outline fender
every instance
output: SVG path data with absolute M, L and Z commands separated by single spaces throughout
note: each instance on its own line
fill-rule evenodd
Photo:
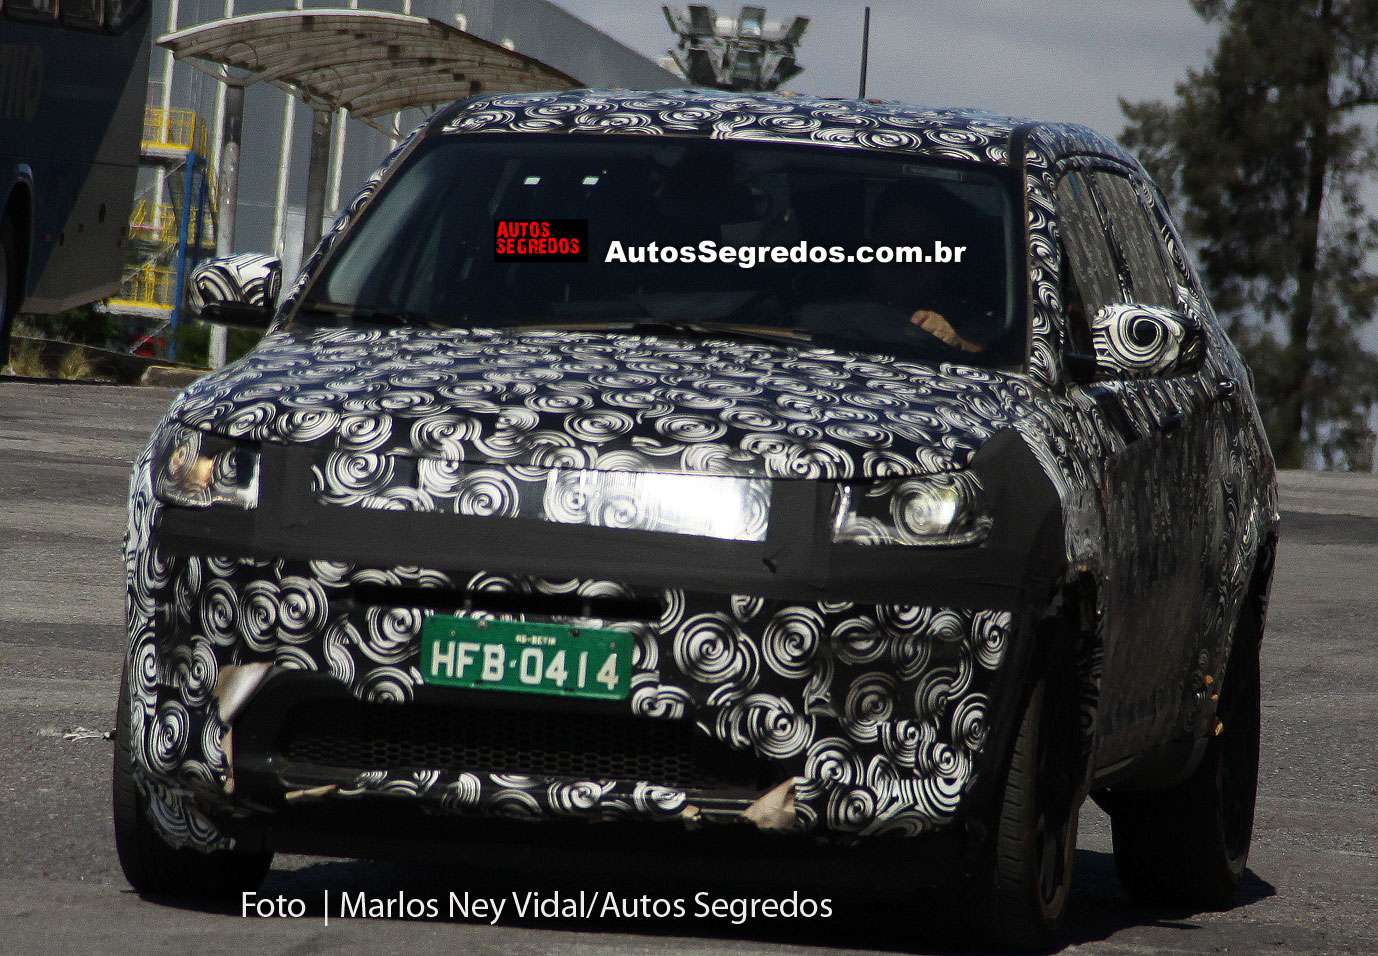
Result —
M 26 163 L 17 163 L 6 176 L 4 196 L 0 203 L 0 217 L 13 217 L 19 245 L 19 269 L 24 281 L 19 287 L 19 296 L 15 311 L 19 311 L 29 291 L 33 278 L 31 266 L 33 243 L 33 215 L 35 186 L 32 168 Z

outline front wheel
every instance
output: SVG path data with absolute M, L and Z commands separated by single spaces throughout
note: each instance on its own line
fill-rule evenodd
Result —
M 1045 679 L 1035 687 L 1022 719 L 1006 778 L 996 837 L 992 880 L 984 909 L 992 941 L 1014 950 L 1045 950 L 1053 945 L 1064 915 L 1070 893 L 1078 820 L 1075 748 L 1075 697 L 1053 693 Z
M 117 714 L 112 784 L 113 796 L 113 818 L 117 853 L 121 867 L 130 885 L 141 894 L 203 900 L 228 900 L 260 885 L 272 862 L 272 853 L 224 851 L 203 853 L 193 849 L 173 847 L 166 842 L 148 820 L 147 809 L 133 778 L 132 765 L 135 743 L 131 738 L 127 679 L 122 676 Z
M 1259 648 L 1243 628 L 1232 652 L 1217 712 L 1222 728 L 1208 743 L 1206 753 L 1193 775 L 1177 787 L 1161 792 L 1115 795 L 1110 802 L 1114 855 L 1122 886 L 1131 897 L 1146 902 L 1223 908 L 1231 905 L 1245 870 L 1252 833 L 1257 786 L 1261 718 Z

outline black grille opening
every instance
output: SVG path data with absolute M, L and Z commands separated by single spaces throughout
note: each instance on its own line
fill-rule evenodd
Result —
M 714 741 L 687 722 L 656 720 L 611 714 L 458 708 L 419 704 L 400 705 L 366 704 L 355 701 L 321 701 L 295 707 L 286 718 L 275 749 L 288 763 L 355 770 L 401 770 L 442 769 L 538 776 L 645 781 L 673 788 L 709 791 L 762 790 L 777 782 L 769 762 Z

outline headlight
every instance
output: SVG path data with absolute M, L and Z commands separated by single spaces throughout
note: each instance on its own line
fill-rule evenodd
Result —
M 408 510 L 492 518 L 518 518 L 555 523 L 680 534 L 739 541 L 763 541 L 768 527 L 772 483 L 766 479 L 698 474 L 625 472 L 416 459 L 366 452 L 332 452 L 313 466 L 312 492 L 325 505 L 384 510 Z
M 923 546 L 968 544 L 983 540 L 989 530 L 990 521 L 981 508 L 981 484 L 975 476 L 967 472 L 955 472 L 917 478 L 895 479 L 868 484 L 844 484 L 839 486 L 833 504 L 833 538 L 835 542 L 861 545 L 896 544 Z
M 190 507 L 207 507 L 217 504 L 247 509 L 256 508 L 258 497 L 258 452 L 250 445 L 175 425 L 169 431 L 156 462 L 155 494 L 164 503 Z
M 768 520 L 770 489 L 769 481 L 721 476 L 556 469 L 546 479 L 542 518 L 559 522 L 685 534 L 724 539 L 750 541 L 764 540 Z

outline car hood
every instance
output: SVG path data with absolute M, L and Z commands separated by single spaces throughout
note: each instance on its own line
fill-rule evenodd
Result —
M 196 382 L 177 398 L 170 415 L 185 425 L 239 438 L 512 465 L 840 479 L 928 474 L 962 467 L 992 433 L 1011 423 L 1032 389 L 1023 375 L 951 365 L 929 366 L 882 355 L 735 340 L 543 330 L 520 332 L 477 329 L 359 328 L 276 331 L 244 358 Z

